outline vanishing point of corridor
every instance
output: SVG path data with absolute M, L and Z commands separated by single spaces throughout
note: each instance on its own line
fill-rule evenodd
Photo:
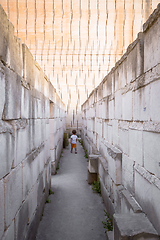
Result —
M 93 192 L 91 186 L 87 182 L 87 160 L 84 156 L 84 151 L 79 142 L 78 144 L 78 154 L 70 153 L 69 147 L 63 150 L 63 155 L 60 160 L 59 169 L 57 175 L 52 176 L 51 188 L 54 193 L 49 196 L 50 203 L 46 203 L 43 216 L 41 221 L 39 227 L 37 235 L 37 240 L 81 240 L 100 240 L 106 239 L 105 230 L 103 227 L 102 221 L 104 221 L 104 208 L 103 201 L 102 197 L 98 194 Z

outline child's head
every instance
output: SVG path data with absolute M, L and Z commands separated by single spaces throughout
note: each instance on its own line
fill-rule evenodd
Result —
M 76 134 L 76 130 L 73 130 L 72 133 L 75 134 Z

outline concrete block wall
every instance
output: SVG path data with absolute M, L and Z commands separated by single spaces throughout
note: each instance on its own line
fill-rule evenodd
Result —
M 0 5 L 0 63 L 0 166 L 0 240 L 11 240 L 34 239 L 43 209 L 43 207 L 49 192 L 51 177 L 51 166 L 53 161 L 58 161 L 63 145 L 63 133 L 65 129 L 65 105 L 58 96 L 53 86 L 40 67 L 33 59 L 33 57 L 26 45 L 22 44 L 20 39 L 14 36 L 14 27 L 8 20 L 4 11 Z M 55 158 L 52 158 L 52 149 L 55 149 Z
M 125 201 L 121 201 L 121 190 L 126 189 L 134 198 L 141 207 L 142 211 L 146 213 L 148 218 L 160 236 L 160 210 L 159 206 L 160 192 L 160 162 L 159 158 L 160 152 L 160 93 L 160 48 L 159 44 L 160 28 L 160 4 L 156 9 L 143 26 L 143 32 L 139 33 L 136 40 L 128 47 L 126 52 L 111 71 L 104 79 L 96 89 L 92 91 L 89 97 L 82 106 L 82 114 L 83 124 L 82 137 L 86 148 L 91 155 L 93 150 L 89 146 L 94 144 L 98 151 L 105 160 L 108 166 L 108 170 L 103 173 L 99 172 L 102 188 L 102 194 L 107 205 L 109 213 L 123 213 L 123 209 L 128 209 L 124 204 Z

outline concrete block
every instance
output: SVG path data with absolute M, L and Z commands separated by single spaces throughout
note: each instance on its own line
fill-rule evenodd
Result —
M 12 166 L 16 165 L 15 164 L 15 142 L 14 138 L 12 134 L 8 132 L 4 133 L 1 133 L 0 136 L 0 147 L 1 145 L 0 152 L 0 160 L 1 164 L 0 173 L 0 179 L 6 175 L 11 171 Z
M 115 119 L 122 119 L 122 99 L 121 90 L 120 90 L 116 92 L 115 95 Z
M 97 173 L 91 173 L 88 169 L 88 173 L 87 178 L 88 184 L 91 184 L 95 182 L 93 181 L 97 181 Z
M 0 94 L 1 98 L 0 105 L 0 119 L 2 119 L 3 109 L 4 111 L 5 97 L 5 81 L 4 72 L 1 67 L 2 67 L 0 62 Z
M 37 208 L 38 203 L 37 202 L 37 185 L 38 187 L 37 181 L 31 190 L 28 197 L 28 204 L 29 208 L 28 206 L 29 215 L 28 220 L 30 224 L 32 221 Z
M 123 189 L 121 192 L 121 212 L 122 214 L 131 213 L 138 213 L 143 212 L 141 207 L 132 195 L 127 189 Z
M 132 120 L 132 110 L 133 112 L 132 104 L 133 106 L 132 101 L 132 91 L 130 91 L 122 95 L 122 119 L 125 120 Z
M 44 150 L 45 154 L 44 152 L 45 156 L 44 154 L 45 158 L 45 163 L 50 156 L 50 141 L 48 140 L 46 141 L 45 142 Z M 56 155 L 57 157 L 57 154 Z
M 36 119 L 32 122 L 33 124 L 33 134 L 34 144 L 34 148 L 36 148 L 40 145 L 42 141 L 41 137 L 42 135 L 42 130 L 41 121 L 40 119 Z
M 28 158 L 23 161 L 23 199 L 25 199 L 28 194 L 28 193 L 32 188 L 35 184 L 37 180 L 40 173 L 40 168 L 41 156 L 38 149 L 37 150 L 28 156 Z
M 38 185 L 37 188 L 38 186 L 37 190 L 38 188 L 37 193 L 37 202 L 39 206 L 39 202 L 40 204 L 42 197 L 43 199 L 44 193 L 44 192 L 46 185 L 46 179 L 45 181 L 46 176 L 45 169 L 43 172 L 39 177 Z
M 114 105 L 115 101 L 113 100 L 111 101 L 109 101 L 109 105 L 108 114 L 108 118 L 110 119 L 114 119 L 115 115 L 115 110 Z
M 122 183 L 122 155 L 121 151 L 109 144 L 107 144 L 107 150 L 108 154 L 107 158 L 108 164 L 108 172 L 111 177 L 116 185 L 118 185 Z
M 3 113 L 3 119 L 6 120 L 19 119 L 21 114 L 20 115 L 21 107 L 21 78 L 15 73 L 9 69 L 5 68 L 5 80 L 6 84 L 5 89 L 6 87 L 5 105 Z
M 153 174 L 155 174 L 159 179 L 160 177 L 160 158 L 159 160 L 160 152 L 160 147 L 159 149 L 160 143 L 160 135 L 159 133 L 147 132 L 143 132 L 143 136 L 144 152 L 144 166 L 147 170 Z
M 34 134 L 33 128 L 34 124 L 34 119 L 30 119 L 26 122 L 28 122 L 28 149 L 30 153 L 34 148 L 34 136 L 33 138 Z
M 14 220 L 13 220 L 11 224 L 7 229 L 5 232 L 3 238 L 2 236 L 2 240 L 15 240 L 15 233 Z
M 5 215 L 6 227 L 8 227 L 11 223 L 22 203 L 22 166 L 20 163 L 20 165 L 10 172 L 11 173 L 4 178 L 5 190 Z
M 128 155 L 123 154 L 122 159 L 122 183 L 124 187 L 128 189 L 131 193 L 134 193 L 134 161 L 127 156 Z
M 30 100 L 30 96 L 31 98 L 29 91 L 29 90 L 24 87 L 22 87 L 21 102 L 21 118 L 30 118 L 31 116 L 31 105 L 32 107 Z
M 119 146 L 123 153 L 129 155 L 129 131 L 125 129 L 121 128 L 119 128 Z
M 45 119 L 41 119 L 41 130 L 42 128 L 41 140 L 43 143 L 46 139 L 46 120 Z M 48 123 L 48 125 L 49 125 L 49 124 Z
M 48 99 L 46 98 L 45 97 L 44 108 L 44 118 L 49 118 L 50 116 L 50 104 Z
M 55 117 L 54 112 L 54 104 L 55 106 L 54 102 L 51 102 L 50 100 L 50 119 L 53 119 Z
M 159 63 L 160 59 L 160 50 L 159 41 L 160 31 L 159 27 L 160 19 L 158 18 L 154 23 L 144 34 L 144 72 L 149 71 L 147 70 L 151 69 Z M 152 21 L 151 17 L 149 20 L 149 22 L 151 18 L 151 22 Z
M 113 145 L 118 146 L 119 144 L 119 128 L 118 124 L 119 126 L 118 120 L 114 120 L 112 121 L 113 127 Z
M 4 225 L 5 221 L 4 220 L 4 184 L 3 180 L 4 179 L 0 180 L 0 214 L 1 212 L 0 217 L 0 240 L 4 232 Z
M 3 21 L 1 21 L 0 26 L 1 37 L 0 40 L 0 55 L 5 62 L 7 62 L 8 54 L 8 49 L 9 33 L 8 29 L 9 27 L 9 22 L 7 18 L 7 16 L 5 12 L 2 7 L 1 5 L 0 7 L 0 19 L 3 19 Z M 12 33 L 13 35 L 13 32 Z
M 19 129 L 19 126 L 17 126 L 16 137 L 16 165 L 17 165 L 23 160 L 24 160 L 26 156 L 29 152 L 28 142 L 29 140 L 29 134 L 28 134 L 29 132 L 28 121 L 25 120 L 23 126 L 23 122 Z
M 11 31 L 13 31 L 13 27 L 11 23 L 9 23 L 9 40 L 8 57 L 9 55 L 8 59 L 10 68 L 15 72 L 21 77 L 22 77 L 23 71 L 22 72 L 23 67 L 23 63 L 22 46 L 21 39 L 20 39 L 12 34 L 11 35 Z
M 129 157 L 133 160 L 141 165 L 143 164 L 143 158 L 142 141 L 142 131 L 135 130 L 131 129 L 129 129 Z
M 98 173 L 98 155 L 89 155 L 89 158 L 88 169 L 90 173 Z
M 37 86 L 35 84 L 36 78 L 39 78 L 39 82 L 40 81 L 39 74 L 38 74 L 40 70 L 35 66 L 35 63 L 32 55 L 28 48 L 25 44 L 22 44 L 23 63 L 23 78 L 25 79 L 26 83 L 36 88 L 37 90 Z
M 50 148 L 52 151 L 55 147 L 55 135 L 54 134 L 50 134 Z
M 160 238 L 159 237 L 156 231 L 144 213 L 137 213 L 135 214 L 114 214 L 114 239 L 127 240 L 131 239 L 132 238 L 136 240 L 147 239 L 147 238 L 151 240 L 157 240 Z
M 151 115 L 150 111 L 151 106 L 150 105 L 150 85 L 143 87 L 133 92 L 133 120 L 144 120 L 142 121 L 148 120 L 149 122 L 150 118 L 150 114 Z
M 16 215 L 15 220 L 16 235 L 16 239 L 18 240 L 25 239 L 25 237 L 27 234 L 29 219 L 29 202 L 27 198 L 23 203 L 21 207 L 18 211 Z
M 113 126 L 109 124 L 108 125 L 108 141 L 111 145 L 113 142 Z
M 100 177 L 102 182 L 103 182 L 104 185 L 105 183 L 105 178 L 108 173 L 108 164 L 106 160 L 102 157 L 99 157 L 98 160 L 98 171 L 99 177 Z
M 151 110 L 150 108 L 151 114 L 150 112 L 151 116 L 151 120 L 154 121 L 158 121 L 159 123 L 160 117 L 160 96 L 159 92 L 160 86 L 160 80 L 158 80 L 152 83 L 151 84 L 151 89 L 150 98 Z
M 160 196 L 160 190 L 157 186 L 153 184 L 153 183 L 157 182 L 155 180 L 151 181 L 153 176 L 153 175 L 148 172 L 142 168 L 142 170 L 140 169 L 136 170 L 135 173 L 135 197 L 138 202 L 141 206 L 144 212 L 145 212 L 152 223 L 153 225 L 156 229 L 159 235 L 160 235 L 160 228 L 159 230 L 160 222 L 160 206 L 159 202 Z

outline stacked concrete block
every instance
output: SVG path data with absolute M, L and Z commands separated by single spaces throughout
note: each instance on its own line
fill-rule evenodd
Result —
M 160 184 L 160 164 L 159 157 L 160 153 L 159 149 L 160 143 L 160 96 L 159 92 L 160 88 L 160 67 L 159 58 L 160 54 L 159 41 L 160 29 L 159 31 L 160 13 L 160 4 L 144 25 L 143 32 L 138 34 L 137 38 L 133 43 L 129 45 L 126 52 L 111 71 L 104 79 L 101 83 L 90 95 L 89 99 L 82 105 L 83 118 L 82 127 L 83 125 L 82 136 L 88 150 L 90 145 L 94 144 L 101 156 L 98 171 L 101 181 L 102 193 L 107 209 L 111 214 L 116 213 L 114 222 L 115 228 L 114 239 L 128 239 L 132 236 L 135 239 L 140 239 L 140 235 L 145 239 L 149 238 L 158 239 L 158 233 L 160 236 L 160 216 L 159 212 Z M 120 221 L 132 218 L 131 212 L 136 214 L 133 216 L 139 223 L 146 213 L 147 217 L 146 224 L 153 225 L 151 232 L 144 233 L 133 224 L 133 228 L 137 228 L 139 233 L 128 233 L 131 231 L 130 224 L 121 228 Z M 92 139 L 92 128 L 87 118 L 91 108 L 90 98 L 95 100 L 91 104 L 95 106 L 95 126 L 94 133 L 96 140 Z M 133 204 L 137 203 L 145 214 L 142 216 L 135 212 Z M 104 172 L 104 161 L 107 165 L 107 170 Z M 122 190 L 127 191 L 129 194 L 122 194 Z M 126 231 L 124 237 L 122 231 Z
M 52 133 L 56 133 L 54 141 L 58 146 L 58 152 L 56 158 L 58 162 L 63 145 L 63 133 L 65 129 L 65 105 L 58 96 L 54 88 L 39 66 L 34 60 L 32 55 L 26 45 L 22 44 L 20 40 L 15 37 L 13 25 L 9 22 L 6 15 L 0 5 L 0 16 L 1 20 L 0 27 L 1 34 L 0 39 L 0 94 L 1 98 L 0 105 L 0 164 L 1 162 L 0 174 L 0 239 L 5 240 L 9 240 L 34 239 L 45 201 L 49 193 L 49 189 L 51 184 L 51 167 L 50 128 Z M 57 106 L 57 112 L 53 111 L 51 102 Z M 49 121 L 56 118 L 56 125 Z

